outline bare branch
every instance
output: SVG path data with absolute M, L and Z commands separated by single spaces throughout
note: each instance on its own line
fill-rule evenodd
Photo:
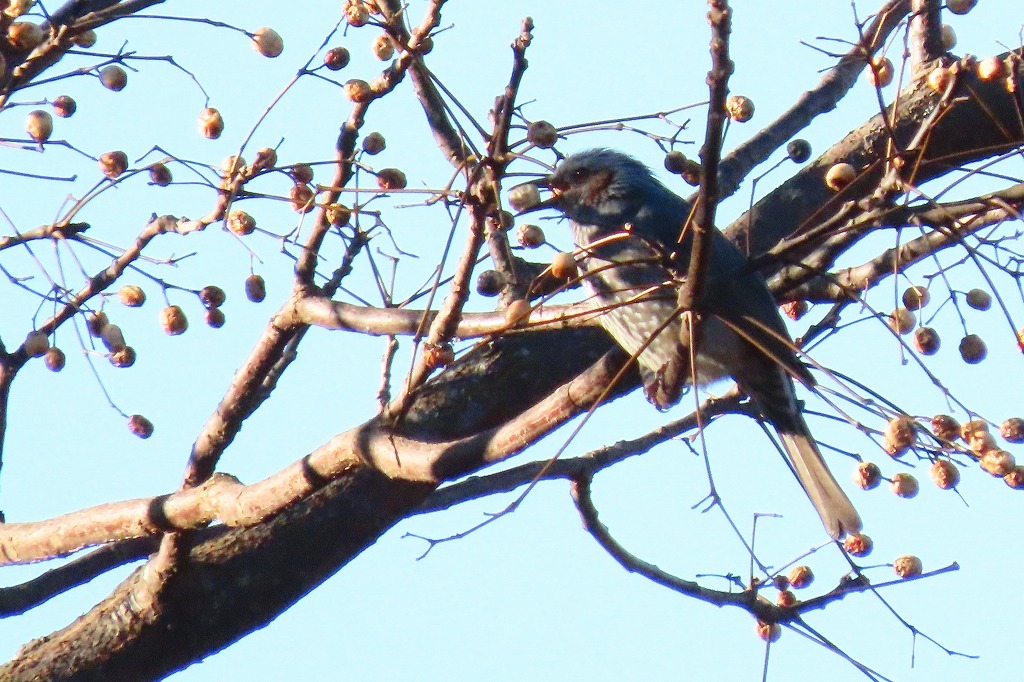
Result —
M 722 159 L 719 173 L 722 198 L 731 196 L 751 169 L 764 161 L 790 138 L 808 126 L 817 117 L 832 110 L 853 87 L 869 59 L 882 47 L 910 10 L 910 0 L 889 0 L 862 32 L 867 43 L 855 46 L 840 59 L 836 66 L 829 70 L 816 87 L 803 94 L 792 107 Z
M 966 237 L 986 227 L 1011 219 L 1017 219 L 1024 208 L 1024 185 L 1019 185 L 972 200 L 910 208 L 894 208 L 866 216 L 839 230 L 838 234 L 816 250 L 814 258 L 782 271 L 772 282 L 776 291 L 785 291 L 787 297 L 819 302 L 850 299 L 851 292 L 866 291 L 884 279 L 900 272 L 944 249 L 961 245 Z M 807 279 L 808 272 L 822 272 L 843 252 L 870 231 L 887 227 L 900 227 L 905 225 L 917 225 L 934 228 L 930 232 L 885 251 L 864 264 L 844 269 L 834 274 L 822 275 Z M 792 287 L 797 280 L 807 280 L 798 287 Z
M 19 615 L 73 588 L 84 584 L 110 570 L 134 561 L 144 559 L 159 547 L 158 538 L 142 538 L 112 544 L 101 548 L 49 571 L 24 583 L 0 589 L 0 617 L 10 617 Z

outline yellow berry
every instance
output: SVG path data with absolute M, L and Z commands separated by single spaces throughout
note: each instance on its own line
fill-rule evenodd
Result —
M 973 419 L 963 424 L 960 428 L 959 435 L 964 441 L 968 441 L 974 434 L 989 431 L 989 424 L 985 421 L 981 419 Z
M 303 184 L 297 184 L 292 187 L 289 193 L 289 198 L 292 208 L 299 213 L 308 213 L 315 208 L 315 193 L 313 189 L 307 185 Z
M 395 52 L 394 45 L 389 36 L 385 34 L 380 34 L 375 40 L 372 46 L 372 51 L 377 60 L 386 61 L 392 58 Z
M 369 11 L 367 7 L 358 1 L 348 3 L 344 11 L 347 23 L 351 26 L 357 28 L 366 24 L 369 19 Z
M 511 327 L 521 326 L 525 325 L 528 321 L 531 310 L 530 303 L 524 299 L 514 299 L 508 306 L 505 311 L 505 317 L 507 325 Z
M 326 208 L 326 217 L 329 223 L 336 227 L 342 227 L 349 223 L 351 216 L 351 210 L 343 204 L 337 203 L 331 203 Z
M 799 300 L 795 301 L 789 301 L 781 305 L 781 310 L 786 316 L 793 320 L 799 320 L 809 311 L 809 305 L 806 300 Z
M 812 148 L 809 142 L 805 139 L 797 138 L 789 142 L 786 147 L 787 155 L 789 159 L 796 163 L 801 164 L 809 160 L 812 153 Z
M 217 109 L 208 107 L 203 109 L 200 113 L 198 122 L 199 132 L 205 137 L 209 139 L 218 139 L 224 130 L 224 124 L 223 117 Z
M 987 355 L 987 347 L 981 337 L 975 334 L 969 334 L 960 341 L 959 349 L 962 359 L 969 364 L 977 364 L 983 361 Z
M 669 172 L 674 174 L 681 175 L 685 169 L 686 163 L 686 158 L 684 154 L 676 149 L 667 153 L 663 161 L 665 169 Z
M 373 91 L 369 83 L 364 80 L 358 79 L 351 79 L 345 83 L 343 87 L 346 97 L 351 101 L 355 103 L 364 103 L 368 101 L 372 98 Z
M 934 91 L 943 95 L 951 84 L 953 80 L 953 74 L 946 68 L 942 66 L 938 66 L 928 73 L 926 80 L 927 85 Z
M 497 228 L 501 230 L 507 230 L 513 226 L 514 222 L 514 217 L 512 213 L 504 210 L 499 210 L 494 216 L 494 218 L 497 223 Z
M 977 3 L 977 0 L 947 0 L 947 9 L 952 13 L 958 15 L 964 15 L 973 9 Z
M 383 135 L 378 132 L 372 132 L 362 139 L 362 148 L 368 155 L 376 155 L 383 151 L 386 147 L 386 141 Z
M 239 236 L 246 236 L 253 233 L 256 227 L 255 219 L 251 215 L 244 211 L 237 209 L 233 209 L 229 214 L 226 223 L 227 228 L 233 233 Z
M 994 476 L 1002 477 L 1007 475 L 1015 468 L 1016 464 L 1015 459 L 1012 454 L 1004 450 L 996 449 L 991 449 L 984 453 L 979 462 L 982 469 Z
M 38 143 L 46 142 L 51 136 L 53 129 L 53 120 L 51 114 L 42 110 L 34 110 L 27 115 L 25 125 L 25 130 L 34 141 Z
M 842 162 L 833 165 L 826 173 L 825 178 L 825 183 L 828 188 L 834 191 L 840 191 L 846 187 L 856 179 L 856 169 L 849 163 Z
M 279 56 L 283 51 L 283 40 L 279 34 L 273 29 L 268 27 L 262 27 L 253 32 L 252 39 L 252 48 L 263 56 L 271 58 Z
M 910 474 L 904 473 L 897 473 L 891 478 L 890 487 L 892 492 L 901 498 L 910 499 L 916 496 L 919 491 L 919 484 L 916 478 Z
M 1014 489 L 1024 489 L 1024 466 L 1020 465 L 1016 465 L 1013 470 L 1003 476 L 1004 482 L 1010 487 Z
M 48 335 L 40 331 L 32 331 L 27 334 L 24 344 L 25 353 L 30 357 L 43 357 L 50 348 Z
M 423 356 L 425 365 L 431 369 L 449 366 L 455 360 L 453 348 L 450 343 L 441 344 L 425 343 L 423 350 Z
M 901 415 L 891 419 L 887 424 L 883 432 L 885 440 L 894 446 L 894 448 L 900 450 L 901 454 L 916 443 L 918 436 L 915 420 L 906 415 Z
M 59 348 L 53 346 L 48 349 L 44 355 L 44 362 L 47 368 L 48 369 L 53 372 L 59 372 L 65 367 L 66 359 L 64 352 Z
M 253 274 L 246 279 L 244 285 L 246 296 L 251 302 L 259 303 L 265 299 L 266 293 L 266 287 L 264 278 L 258 274 Z
M 540 148 L 551 148 L 556 144 L 558 137 L 556 128 L 550 123 L 544 120 L 539 120 L 528 125 L 527 132 L 527 141 Z
M 931 426 L 932 432 L 938 439 L 951 442 L 960 436 L 961 428 L 960 424 L 952 417 L 948 415 L 940 414 L 934 416 L 931 421 Z
M 3 11 L 3 14 L 12 19 L 26 14 L 34 3 L 34 0 L 9 0 L 6 7 Z
M 794 606 L 797 600 L 795 594 L 790 590 L 786 589 L 779 592 L 776 598 L 776 604 L 781 607 L 786 608 Z
M 526 248 L 536 248 L 544 244 L 546 240 L 544 232 L 539 226 L 531 224 L 520 224 L 516 230 L 516 237 L 519 244 Z
M 909 333 L 913 330 L 916 323 L 916 317 L 914 313 L 905 308 L 901 307 L 894 310 L 888 317 L 888 323 L 891 329 L 898 334 L 905 335 Z
M 536 185 L 532 183 L 525 183 L 516 186 L 509 190 L 508 197 L 509 205 L 516 211 L 523 211 L 533 207 L 541 202 L 540 194 Z
M 733 95 L 727 98 L 725 106 L 728 117 L 735 122 L 742 123 L 749 121 L 754 116 L 754 103 L 748 97 L 737 95 Z
M 942 24 L 941 29 L 941 42 L 944 51 L 949 52 L 957 45 L 957 37 L 953 28 L 947 24 Z
M 161 326 L 168 335 L 179 335 L 185 332 L 188 327 L 188 321 L 182 309 L 176 305 L 171 305 L 162 309 L 160 319 Z
M 911 555 L 905 555 L 899 557 L 894 561 L 893 566 L 894 570 L 900 578 L 906 579 L 920 575 L 923 569 L 922 561 L 918 557 Z
M 968 305 L 972 308 L 982 311 L 988 310 L 991 306 L 992 302 L 992 298 L 990 294 L 984 290 L 976 288 L 968 291 L 965 297 Z
M 311 184 L 314 178 L 314 170 L 310 164 L 303 163 L 299 163 L 293 165 L 289 173 L 293 180 L 297 184 Z
M 108 324 L 101 330 L 100 339 L 109 351 L 116 351 L 125 348 L 127 345 L 121 328 L 115 324 Z
M 930 301 L 930 294 L 926 288 L 922 286 L 916 285 L 907 288 L 902 295 L 903 306 L 908 310 L 915 311 L 925 307 Z
M 874 57 L 866 70 L 868 81 L 875 87 L 883 87 L 888 86 L 892 82 L 894 74 L 894 65 L 888 58 L 880 57 Z
M 852 534 L 845 538 L 843 545 L 846 552 L 855 557 L 863 557 L 869 555 L 873 549 L 873 542 L 871 538 L 864 534 Z
M 94 30 L 91 29 L 87 29 L 73 36 L 71 40 L 73 44 L 79 47 L 87 49 L 93 47 L 97 40 L 97 36 Z
M 102 173 L 108 178 L 113 179 L 119 176 L 127 170 L 128 162 L 127 155 L 121 151 L 113 151 L 102 154 L 99 159 L 99 167 Z
M 755 631 L 758 637 L 766 642 L 772 643 L 777 641 L 781 636 L 781 626 L 777 623 L 767 623 L 758 619 L 755 626 Z
M 116 92 L 122 90 L 127 84 L 127 73 L 123 68 L 115 64 L 112 64 L 102 68 L 99 72 L 99 78 L 103 87 Z
M 227 157 L 222 161 L 219 170 L 220 175 L 225 178 L 232 178 L 237 175 L 241 175 L 246 170 L 246 161 L 244 157 L 239 154 L 235 154 Z
M 103 327 L 109 324 L 108 316 L 103 311 L 99 311 L 89 315 L 86 322 L 88 330 L 91 336 L 96 337 L 100 337 Z
M 800 565 L 792 568 L 787 577 L 791 586 L 796 589 L 801 589 L 810 585 L 814 579 L 814 575 L 809 566 L 804 565 Z
M 937 331 L 930 327 L 919 327 L 914 333 L 913 344 L 916 350 L 923 355 L 930 356 L 938 352 L 941 344 L 941 340 Z
M 1003 421 L 1000 427 L 1000 435 L 1007 441 L 1011 443 L 1020 443 L 1024 442 L 1024 419 L 1017 417 L 1012 417 Z
M 125 346 L 122 348 L 112 351 L 109 357 L 110 363 L 117 368 L 125 368 L 130 367 L 135 363 L 137 356 L 136 351 L 130 346 Z
M 702 167 L 700 163 L 693 159 L 687 159 L 686 165 L 682 174 L 682 179 L 688 184 L 692 186 L 697 186 L 701 183 Z
M 577 263 L 572 253 L 564 252 L 559 252 L 553 257 L 550 269 L 552 276 L 561 279 L 568 279 L 576 276 L 578 272 Z
M 199 298 L 202 304 L 208 308 L 218 308 L 222 306 L 226 300 L 226 295 L 223 289 L 214 285 L 209 285 L 202 288 L 199 293 Z
M 55 98 L 51 104 L 54 115 L 63 118 L 69 118 L 77 111 L 77 103 L 73 98 L 67 95 L 60 95 Z
M 154 427 L 151 421 L 139 414 L 134 414 L 129 417 L 128 424 L 129 430 L 135 435 L 140 438 L 145 439 L 149 438 L 154 432 Z
M 269 169 L 276 168 L 278 157 L 276 150 L 272 148 L 265 147 L 257 151 L 251 170 L 253 174 Z
M 336 71 L 341 69 L 348 65 L 350 58 L 350 53 L 345 47 L 336 47 L 329 50 L 324 57 L 324 64 L 329 70 Z
M 379 187 L 384 191 L 405 189 L 407 185 L 407 179 L 405 174 L 400 170 L 396 168 L 385 168 L 377 173 L 377 182 Z
M 164 163 L 156 163 L 149 167 L 150 182 L 155 185 L 163 187 L 169 185 L 173 179 L 172 173 Z
M 477 279 L 476 286 L 477 292 L 483 296 L 490 297 L 500 294 L 505 285 L 505 277 L 499 272 L 495 270 L 487 270 L 480 273 Z
M 854 483 L 863 490 L 868 490 L 876 488 L 879 484 L 881 480 L 881 472 L 878 466 L 871 462 L 859 462 L 855 468 L 853 476 Z
M 41 27 L 31 22 L 14 22 L 7 28 L 7 36 L 8 42 L 13 49 L 21 51 L 27 51 L 32 50 L 41 45 L 45 39 L 45 35 Z
M 998 57 L 993 56 L 981 60 L 977 64 L 976 68 L 979 79 L 986 81 L 994 81 L 1006 77 L 1006 67 L 1004 61 Z
M 947 490 L 955 487 L 959 483 L 960 477 L 959 469 L 951 462 L 947 460 L 941 459 L 934 462 L 930 469 L 930 475 L 933 481 L 940 489 Z
M 212 328 L 221 328 L 225 323 L 226 319 L 225 315 L 221 309 L 217 307 L 210 307 L 205 312 L 205 321 L 208 326 Z

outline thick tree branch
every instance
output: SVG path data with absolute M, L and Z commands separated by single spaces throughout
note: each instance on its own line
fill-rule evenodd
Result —
M 853 131 L 821 156 L 759 201 L 754 207 L 726 229 L 727 235 L 754 257 L 770 252 L 780 241 L 828 219 L 846 205 L 853 209 L 844 219 L 856 218 L 857 210 L 871 210 L 870 204 L 858 209 L 857 202 L 872 195 L 887 169 L 887 163 L 894 155 L 901 156 L 921 131 L 921 125 L 943 97 L 918 80 L 900 95 L 895 112 L 885 112 L 891 127 L 878 115 Z M 971 70 L 962 70 L 958 76 L 956 98 L 930 129 L 925 143 L 904 157 L 905 181 L 912 185 L 920 185 L 973 162 L 993 157 L 1024 145 L 1024 127 L 1021 122 L 1022 96 L 1020 90 L 1008 93 L 1005 81 L 981 81 Z M 824 180 L 826 172 L 837 162 L 848 162 L 860 172 L 855 181 L 839 193 L 829 189 Z M 785 263 L 762 263 L 761 271 L 771 274 Z M 785 255 L 788 260 L 799 261 L 809 248 L 799 253 Z M 1016 55 L 1018 65 L 1024 48 L 1007 54 Z M 890 130 L 895 132 L 896 140 L 891 139 Z
M 313 492 L 262 523 L 243 529 L 214 528 L 195 532 L 198 543 L 163 586 L 158 599 L 146 596 L 150 611 L 140 612 L 132 604 L 145 593 L 146 569 L 139 569 L 115 593 L 70 627 L 24 648 L 20 657 L 0 669 L 4 679 L 48 679 L 77 675 L 98 679 L 143 678 L 167 674 L 222 647 L 268 621 L 366 548 L 385 530 L 421 505 L 436 484 L 393 478 L 374 467 L 390 472 L 414 472 L 423 479 L 441 480 L 465 475 L 530 443 L 589 406 L 607 387 L 623 361 L 621 354 L 598 361 L 591 352 L 597 331 L 580 330 L 495 340 L 490 349 L 468 358 L 463 368 L 446 373 L 420 389 L 393 442 L 375 420 L 334 441 L 294 466 L 304 468 L 304 482 Z M 413 447 L 436 451 L 437 459 L 414 462 L 396 461 L 394 441 L 404 454 L 415 455 Z M 355 451 L 324 470 L 321 457 L 338 444 Z M 497 386 L 514 381 L 518 401 L 482 386 Z M 638 380 L 634 375 L 616 394 L 632 389 Z M 449 448 L 434 442 L 465 438 Z M 551 394 L 551 381 L 562 381 L 562 387 Z
M 594 402 L 615 375 L 616 366 L 610 360 L 599 363 L 523 413 L 498 426 L 451 441 L 429 442 L 394 432 L 381 418 L 339 435 L 283 471 L 248 487 L 229 475 L 217 474 L 197 486 L 168 495 L 106 504 L 41 522 L 0 524 L 0 565 L 27 563 L 58 557 L 93 545 L 173 531 L 192 530 L 217 522 L 230 526 L 251 526 L 279 512 L 356 468 L 368 466 L 392 478 L 431 486 L 513 456 Z
M 945 53 L 942 41 L 941 0 L 912 0 L 913 15 L 910 22 L 908 40 L 912 66 L 914 75 L 921 75 L 934 65 L 935 61 Z

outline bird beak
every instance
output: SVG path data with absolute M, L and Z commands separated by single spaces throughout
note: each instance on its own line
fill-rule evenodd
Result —
M 551 194 L 548 198 L 525 208 L 519 211 L 516 215 L 519 216 L 550 208 L 559 208 L 560 201 L 563 190 L 555 180 L 553 175 L 550 175 L 536 180 L 513 187 L 511 191 L 515 192 L 518 188 L 522 187 L 533 186 L 539 190 L 544 189 L 549 190 Z

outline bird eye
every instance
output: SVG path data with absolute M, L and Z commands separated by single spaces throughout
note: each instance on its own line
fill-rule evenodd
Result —
M 583 180 L 587 178 L 589 174 L 589 169 L 582 167 L 573 170 L 571 174 L 573 180 L 578 182 Z

